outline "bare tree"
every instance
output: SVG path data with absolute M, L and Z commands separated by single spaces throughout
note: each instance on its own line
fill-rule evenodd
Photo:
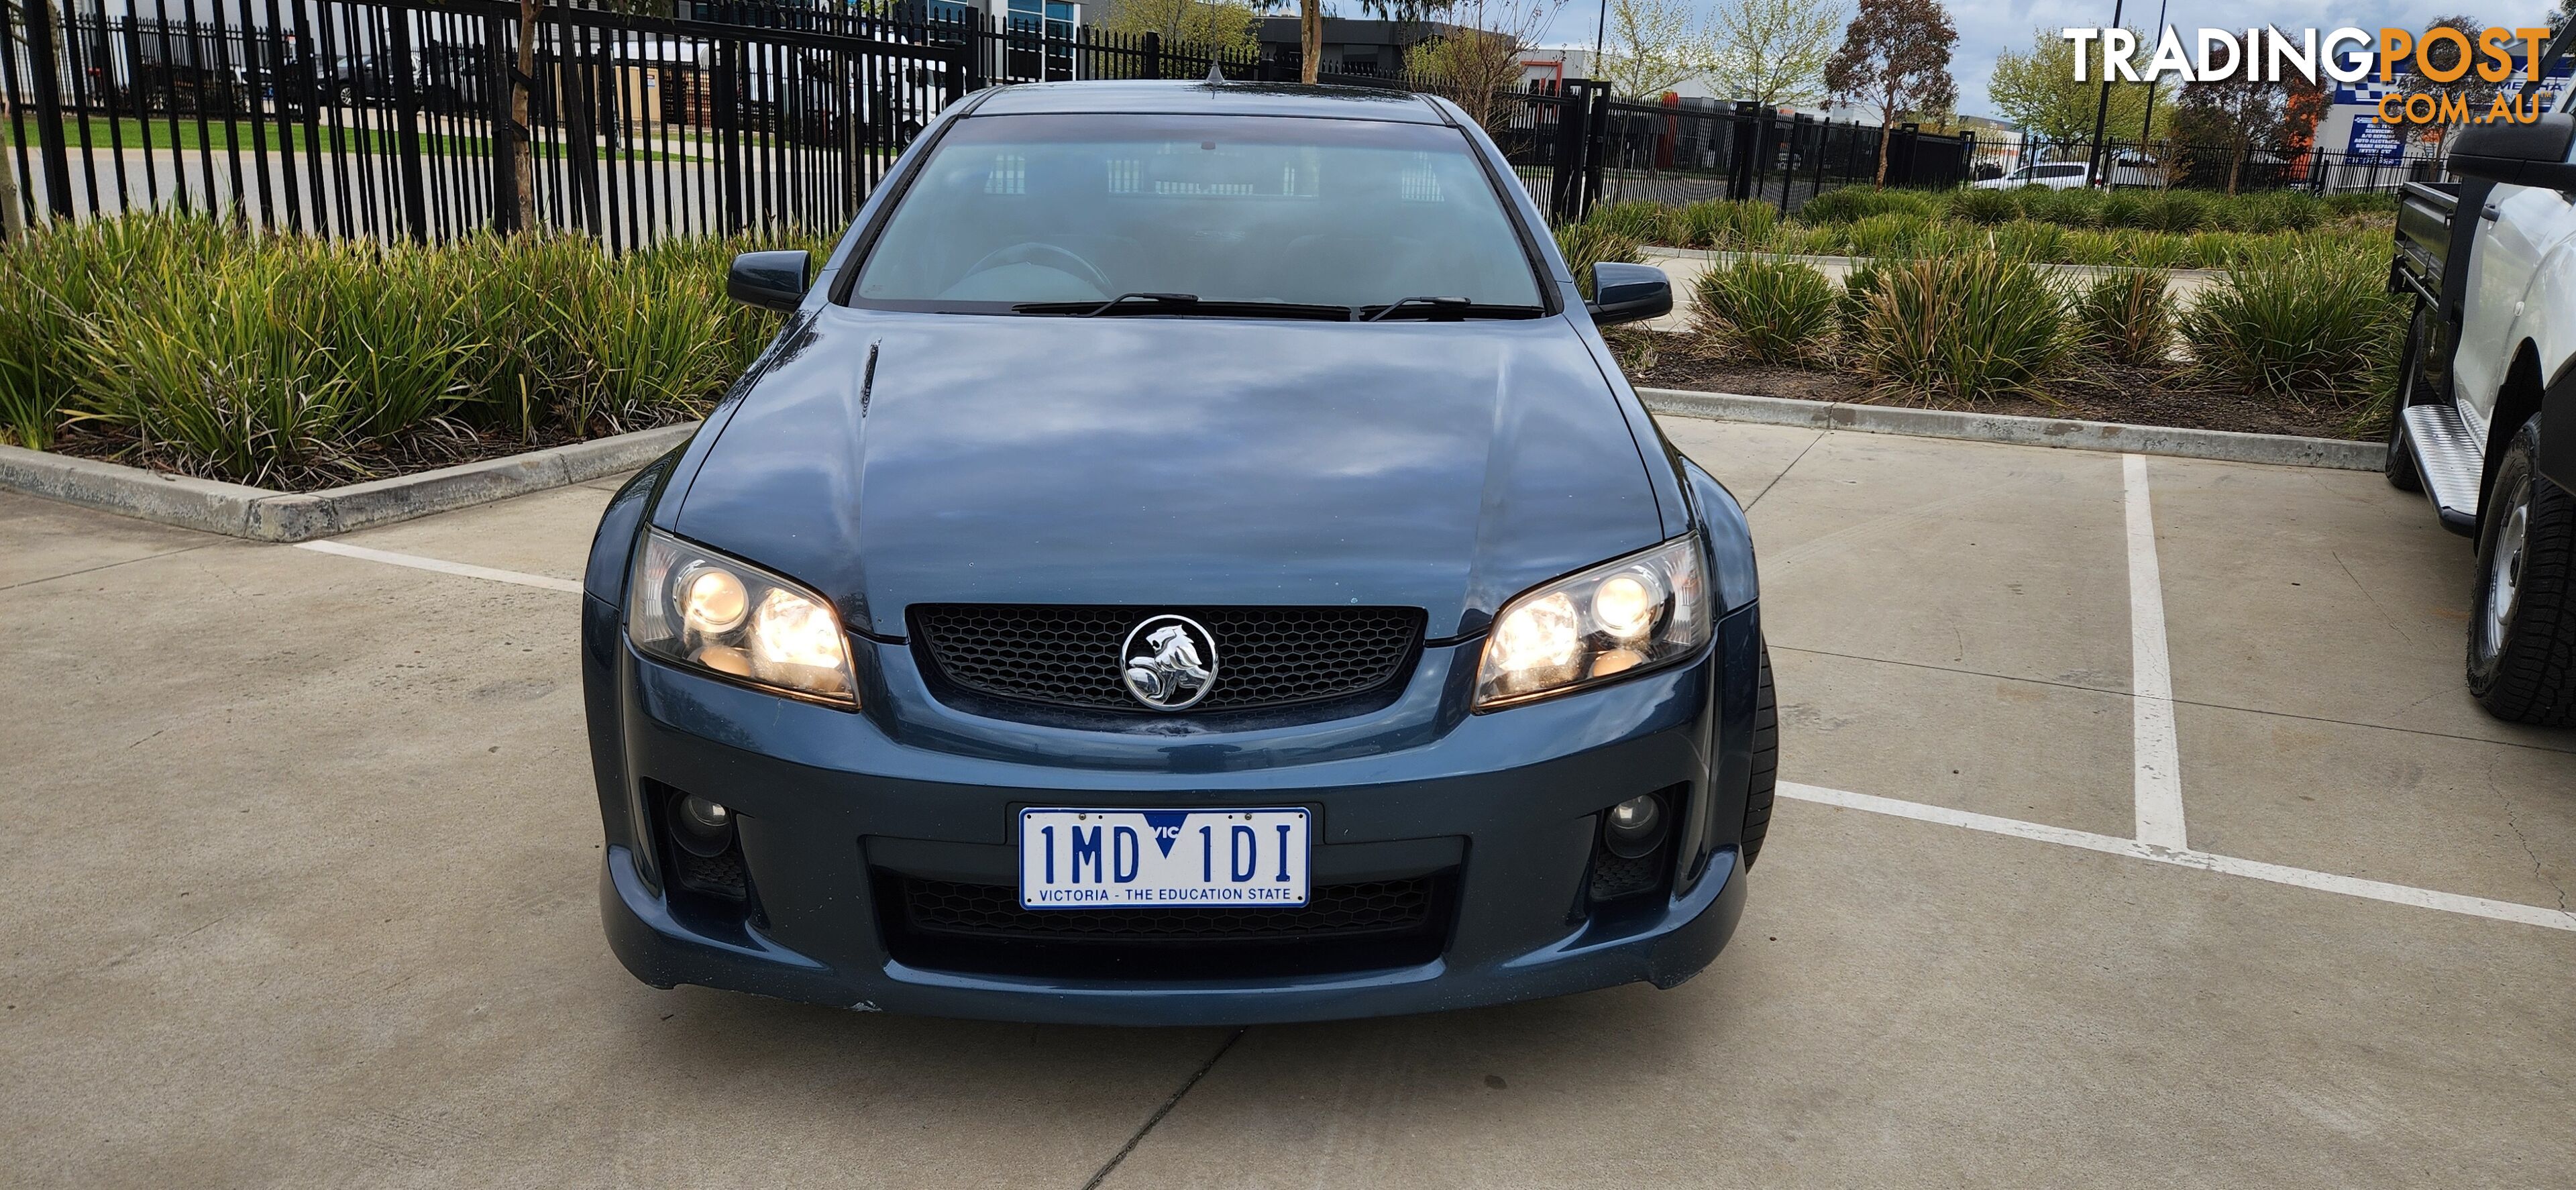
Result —
M 1723 95 L 1753 101 L 1767 108 L 1813 103 L 1826 97 L 1823 71 L 1833 52 L 1835 31 L 1840 21 L 1839 0 L 1725 0 L 1716 12 L 1711 33 L 1709 76 Z
M 1858 11 L 1846 29 L 1844 43 L 1825 67 L 1824 82 L 1833 95 L 1861 100 L 1876 108 L 1881 128 L 1874 186 L 1884 187 L 1889 137 L 1898 118 L 1909 113 L 1948 113 L 1956 104 L 1956 84 L 1948 69 L 1957 32 L 1945 8 L 1936 0 L 1860 0 Z
M 1168 46 L 1180 43 L 1207 47 L 1219 53 L 1239 53 L 1258 48 L 1256 29 L 1259 17 L 1254 5 L 1240 0 L 1117 0 L 1098 23 L 1100 28 L 1116 33 L 1138 35 L 1152 31 Z
M 1563 0 L 1457 0 L 1448 10 L 1453 27 L 1440 37 L 1420 42 L 1409 51 L 1406 65 L 1417 86 L 1448 98 L 1486 129 L 1494 130 L 1510 113 L 1497 96 L 1516 89 L 1521 75 L 1521 56 L 1562 5 Z
M 1688 0 L 1607 0 L 1607 47 L 1598 73 L 1612 85 L 1613 93 L 1651 101 L 1688 79 L 1705 72 L 1710 56 L 1709 43 Z

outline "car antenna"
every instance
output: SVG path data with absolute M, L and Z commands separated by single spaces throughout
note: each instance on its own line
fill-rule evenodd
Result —
M 1212 87 L 1223 83 L 1227 81 L 1221 69 L 1221 64 L 1217 59 L 1211 58 L 1210 67 L 1205 83 Z

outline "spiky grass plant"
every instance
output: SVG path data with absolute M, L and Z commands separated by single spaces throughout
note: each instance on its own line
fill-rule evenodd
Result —
M 1705 249 L 1757 249 L 1769 246 L 1778 221 L 1777 209 L 1768 204 L 1749 201 L 1708 200 L 1670 209 L 1662 224 L 1662 242 L 1681 247 Z
M 1592 296 L 1592 265 L 1603 261 L 1634 262 L 1639 259 L 1639 241 L 1587 220 L 1562 224 L 1553 232 L 1560 252 L 1585 297 Z
M 2385 263 L 2374 255 L 2346 248 L 2307 245 L 2247 253 L 2229 267 L 2221 283 L 2201 292 L 2177 323 L 2196 370 L 2210 380 L 2308 405 L 2342 409 L 2370 392 L 2377 363 L 2403 309 L 2385 290 Z
M 2082 289 L 2072 301 L 2070 311 L 2076 333 L 2084 345 L 2121 364 L 2152 366 L 2168 363 L 2173 341 L 2174 304 L 2169 294 L 2167 278 L 2158 270 L 2132 269 L 2104 274 Z
M 2042 384 L 2062 374 L 2070 346 L 2062 294 L 2027 263 L 1985 250 L 1881 266 L 1869 293 L 1852 352 L 1856 364 L 1883 392 L 1920 399 L 1970 403 L 2016 393 L 2051 401 Z
M 1817 362 L 1828 356 L 1835 338 L 1838 296 L 1833 284 L 1812 266 L 1774 258 L 1745 256 L 1703 273 L 1695 287 L 1694 331 L 1713 344 L 1765 364 L 1805 364 Z

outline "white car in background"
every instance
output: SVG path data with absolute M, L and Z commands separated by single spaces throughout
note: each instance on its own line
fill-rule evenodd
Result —
M 2001 177 L 1973 182 L 1971 188 L 1985 190 L 1999 190 L 2016 189 L 2027 186 L 2040 186 L 2057 190 L 2079 188 L 2085 185 L 2088 166 L 2080 162 L 2046 163 L 2022 166 Z

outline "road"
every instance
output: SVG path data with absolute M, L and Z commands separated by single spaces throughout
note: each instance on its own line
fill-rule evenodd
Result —
M 606 951 L 595 914 L 599 834 L 582 729 L 571 594 L 606 481 L 350 535 L 389 561 L 209 537 L 0 495 L 0 681 L 13 695 L 0 800 L 0 1075 L 13 1181 L 39 1186 L 503 1185 L 1270 1186 L 2563 1186 L 2575 1162 L 2576 736 L 2487 720 L 2460 688 L 2469 553 L 2374 475 L 1667 419 L 1668 432 L 1751 506 L 1782 705 L 1783 800 L 1735 943 L 1697 980 L 1436 1016 L 1236 1030 L 1039 1027 L 888 1017 L 635 983 Z M 499 580 L 441 572 L 441 562 L 516 572 Z

